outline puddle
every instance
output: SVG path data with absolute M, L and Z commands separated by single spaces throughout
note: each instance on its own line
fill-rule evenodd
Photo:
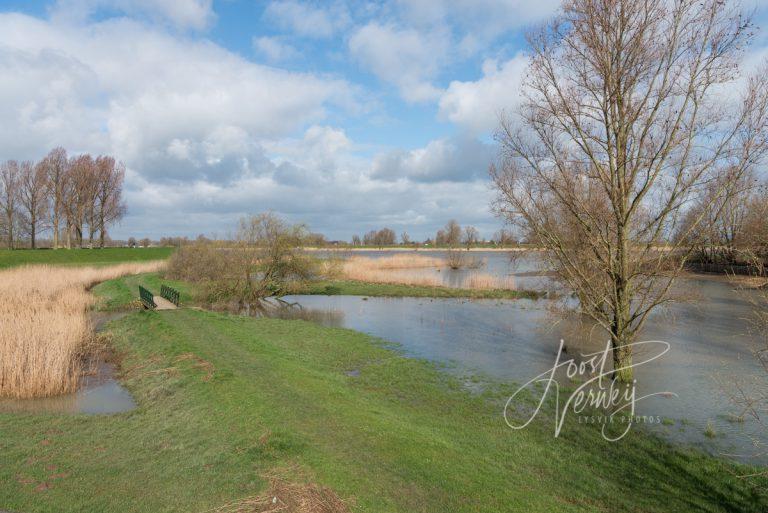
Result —
M 25 413 L 113 414 L 128 411 L 135 409 L 137 405 L 128 391 L 118 383 L 114 377 L 116 368 L 111 364 L 102 362 L 95 376 L 85 376 L 83 384 L 77 392 L 53 397 L 30 399 L 0 399 L 0 412 Z
M 23 413 L 56 413 L 79 414 L 111 414 L 125 412 L 135 409 L 137 405 L 128 391 L 115 379 L 116 369 L 112 363 L 102 360 L 98 365 L 96 372 L 83 378 L 82 388 L 73 393 L 53 397 L 30 399 L 0 399 L 0 412 Z M 101 331 L 108 322 L 125 316 L 129 312 L 94 312 L 91 317 L 96 332 Z

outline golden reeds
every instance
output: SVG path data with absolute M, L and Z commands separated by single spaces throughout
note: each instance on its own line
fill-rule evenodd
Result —
M 99 267 L 24 266 L 0 272 L 0 396 L 19 398 L 44 397 L 75 391 L 82 374 L 88 343 L 92 340 L 93 331 L 87 311 L 95 299 L 87 290 L 99 282 L 130 274 L 156 271 L 164 267 L 165 262 L 147 262 L 143 263 L 129 263 Z
M 412 255 L 394 255 L 387 257 L 377 258 L 359 257 L 355 256 L 341 262 L 339 274 L 347 279 L 366 282 L 426 286 L 446 286 L 441 276 L 433 273 L 425 273 L 424 269 L 446 269 L 450 267 L 449 261 L 443 258 Z M 484 273 L 478 273 L 473 271 L 463 280 L 462 288 L 487 290 L 498 289 L 515 289 L 515 282 L 513 277 L 499 277 Z
M 378 283 L 387 283 L 426 286 L 442 286 L 442 281 L 438 276 L 426 275 L 413 269 L 430 268 L 437 269 L 446 265 L 443 259 L 431 257 L 411 255 L 395 255 L 381 258 L 351 257 L 342 263 L 341 273 L 346 279 Z
M 510 276 L 503 277 L 495 276 L 483 273 L 473 273 L 468 276 L 464 283 L 464 287 L 469 289 L 490 290 L 515 290 L 515 282 L 514 277 Z

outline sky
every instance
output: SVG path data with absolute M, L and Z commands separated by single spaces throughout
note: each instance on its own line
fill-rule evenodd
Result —
M 211 0 L 0 0 L 0 159 L 41 159 L 52 147 L 63 146 L 71 153 L 111 154 L 126 163 L 125 197 L 129 213 L 111 233 L 114 238 L 184 235 L 227 236 L 241 216 L 270 210 L 334 239 L 350 240 L 353 235 L 386 226 L 420 240 L 430 236 L 450 219 L 476 226 L 487 239 L 503 224 L 490 213 L 491 191 L 487 170 L 497 153 L 492 137 L 501 111 L 515 110 L 526 67 L 524 33 L 556 13 L 560 0 L 401 0 L 397 1 Z M 748 56 L 752 63 L 768 53 L 768 37 L 760 32 Z M 747 0 L 760 20 L 768 20 L 768 0 Z

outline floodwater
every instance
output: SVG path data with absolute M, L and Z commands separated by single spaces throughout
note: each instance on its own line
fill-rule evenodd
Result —
M 677 303 L 653 315 L 639 340 L 659 340 L 669 343 L 669 350 L 664 355 L 659 344 L 636 349 L 634 362 L 659 357 L 636 368 L 637 397 L 664 392 L 670 393 L 636 401 L 636 414 L 654 417 L 646 427 L 673 441 L 698 447 L 708 452 L 758 464 L 768 464 L 768 457 L 755 457 L 754 439 L 768 444 L 768 436 L 758 423 L 749 417 L 737 422 L 735 415 L 741 413 L 729 400 L 729 394 L 736 391 L 736 383 L 750 391 L 750 379 L 766 379 L 752 352 L 758 340 L 748 334 L 747 321 L 751 306 L 743 291 L 737 291 L 727 281 L 703 277 L 684 280 L 681 287 L 698 298 L 695 302 Z M 416 298 L 365 298 L 350 296 L 294 296 L 286 299 L 300 303 L 302 307 L 280 311 L 279 316 L 302 318 L 330 326 L 351 328 L 397 343 L 406 354 L 448 364 L 458 374 L 478 373 L 506 383 L 524 383 L 554 366 L 562 338 L 567 351 L 559 360 L 585 361 L 580 355 L 602 351 L 607 340 L 599 331 L 576 325 L 552 310 L 553 302 L 546 300 L 472 300 Z M 485 272 L 510 273 L 529 273 L 534 264 L 523 259 L 522 271 L 513 267 L 503 253 L 489 253 Z
M 506 251 L 470 251 L 458 250 L 462 256 L 464 266 L 460 269 L 443 268 L 439 269 L 429 268 L 421 268 L 413 270 L 399 270 L 391 271 L 395 274 L 413 275 L 433 277 L 441 281 L 444 286 L 456 288 L 466 288 L 466 284 L 472 275 L 485 274 L 502 279 L 506 282 L 510 281 L 514 282 L 515 288 L 541 290 L 549 288 L 551 284 L 546 277 L 536 252 Z M 387 251 L 365 250 L 338 251 L 333 254 L 338 257 L 345 258 L 352 256 L 357 256 L 369 258 L 382 258 L 402 254 L 439 258 L 445 258 L 449 252 L 441 250 Z M 332 253 L 322 252 L 320 256 L 327 256 Z
M 76 392 L 52 397 L 31 399 L 0 399 L 0 412 L 28 413 L 111 414 L 133 410 L 137 406 L 131 395 L 115 378 L 116 369 L 114 365 L 107 361 L 98 361 L 93 372 L 83 377 L 82 385 Z M 91 318 L 96 331 L 100 331 L 107 322 L 125 316 L 126 312 L 113 312 L 109 313 L 95 312 Z

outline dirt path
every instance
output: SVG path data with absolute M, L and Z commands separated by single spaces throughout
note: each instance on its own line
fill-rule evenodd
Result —
M 170 310 L 177 309 L 177 306 L 172 303 L 161 296 L 155 295 L 153 298 L 156 305 L 156 310 Z

